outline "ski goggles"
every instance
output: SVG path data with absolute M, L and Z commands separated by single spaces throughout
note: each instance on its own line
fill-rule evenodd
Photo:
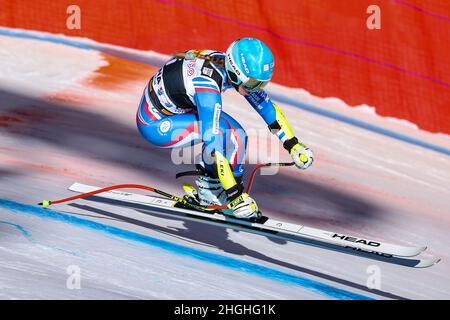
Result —
M 249 78 L 249 80 L 243 84 L 244 88 L 249 92 L 253 92 L 261 90 L 265 88 L 269 82 L 270 81 L 266 81 L 258 80 L 253 78 Z
M 244 88 L 249 92 L 253 92 L 261 90 L 265 87 L 266 87 L 269 82 L 270 81 L 265 81 L 252 78 L 250 78 L 244 83 L 241 81 L 235 73 L 227 69 L 226 71 L 227 71 L 228 76 L 233 84 L 237 86 L 243 84 Z

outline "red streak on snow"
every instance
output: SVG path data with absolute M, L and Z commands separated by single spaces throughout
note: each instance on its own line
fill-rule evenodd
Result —
M 94 180 L 90 178 L 83 175 L 78 172 L 64 168 L 60 168 L 45 164 L 39 163 L 32 163 L 20 160 L 2 159 L 2 164 L 7 164 L 16 168 L 21 168 L 19 169 L 25 170 L 32 173 L 33 172 L 46 173 L 44 174 L 62 176 L 73 179 L 81 179 Z
M 23 121 L 23 120 L 16 116 L 12 115 L 0 115 L 0 128 L 7 128 L 15 125 L 18 123 L 24 122 Z

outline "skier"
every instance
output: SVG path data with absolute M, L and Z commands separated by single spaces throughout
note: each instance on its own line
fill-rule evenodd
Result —
M 198 191 L 187 184 L 183 185 L 189 200 L 201 205 L 228 205 L 227 214 L 231 214 L 237 218 L 249 219 L 259 217 L 257 203 L 243 190 L 244 161 L 247 139 L 246 133 L 238 122 L 222 110 L 222 102 L 221 93 L 232 87 L 241 94 L 265 121 L 270 129 L 282 142 L 284 147 L 290 154 L 298 168 L 307 169 L 313 162 L 313 152 L 295 136 L 290 125 L 277 105 L 270 100 L 264 89 L 272 77 L 274 68 L 274 58 L 269 48 L 260 40 L 252 38 L 242 38 L 233 42 L 225 53 L 211 50 L 191 50 L 177 54 L 168 61 L 150 80 L 144 91 L 137 114 L 137 126 L 143 137 L 152 144 L 164 148 L 184 147 L 198 143 L 203 143 L 201 159 L 197 165 L 199 176 L 196 181 Z

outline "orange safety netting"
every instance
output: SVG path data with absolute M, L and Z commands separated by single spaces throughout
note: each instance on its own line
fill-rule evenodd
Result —
M 37 30 L 91 38 L 98 41 L 140 49 L 169 53 L 192 48 L 209 48 L 224 51 L 229 43 L 239 37 L 250 36 L 260 38 L 272 48 L 276 59 L 275 82 L 292 87 L 302 87 L 316 95 L 324 97 L 337 96 L 350 105 L 366 103 L 375 106 L 380 114 L 409 120 L 430 131 L 450 133 L 450 1 L 428 0 L 362 0 L 242 1 L 132 0 L 80 0 L 76 1 L 54 0 L 0 0 L 0 25 L 11 27 Z M 68 30 L 66 26 L 67 6 L 77 4 L 81 9 L 81 30 Z M 370 30 L 366 27 L 367 7 L 376 3 L 381 9 L 381 30 Z

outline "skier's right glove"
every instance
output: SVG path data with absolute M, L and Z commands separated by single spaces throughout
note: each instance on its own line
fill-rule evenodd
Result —
M 246 193 L 243 193 L 229 203 L 228 206 L 233 212 L 233 215 L 238 218 L 248 219 L 258 217 L 258 207 L 255 201 Z
M 305 145 L 299 142 L 298 142 L 292 146 L 289 151 L 291 156 L 293 159 L 296 166 L 301 169 L 306 169 L 310 167 L 312 165 L 314 158 L 313 152 Z

